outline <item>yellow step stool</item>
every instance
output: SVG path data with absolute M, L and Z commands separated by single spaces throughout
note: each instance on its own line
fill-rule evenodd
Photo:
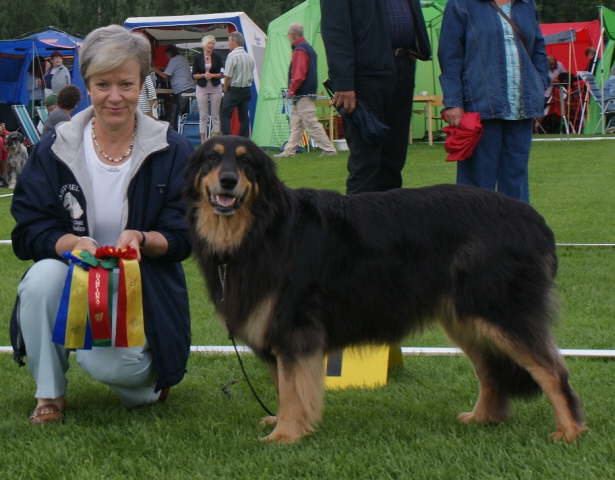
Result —
M 337 353 L 331 354 L 325 358 L 325 387 L 329 389 L 339 389 L 351 387 L 362 387 L 373 388 L 387 384 L 388 369 L 395 366 L 403 367 L 403 362 L 400 346 L 365 346 L 363 347 L 351 347 Z

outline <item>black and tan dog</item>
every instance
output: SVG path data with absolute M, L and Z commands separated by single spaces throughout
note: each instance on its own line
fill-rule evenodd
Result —
M 263 420 L 277 425 L 265 441 L 293 442 L 313 429 L 321 418 L 325 354 L 353 344 L 391 344 L 435 321 L 471 360 L 479 383 L 479 396 L 473 411 L 459 415 L 461 422 L 498 423 L 510 417 L 511 398 L 544 391 L 552 405 L 557 429 L 550 437 L 572 442 L 585 429 L 580 401 L 568 382 L 568 371 L 557 350 L 548 327 L 556 312 L 553 281 L 557 265 L 553 235 L 541 216 L 528 205 L 484 189 L 447 185 L 345 196 L 335 192 L 286 188 L 277 177 L 272 159 L 250 141 L 239 137 L 220 137 L 208 141 L 192 155 L 186 170 L 188 213 L 195 253 L 220 318 L 232 335 L 244 342 L 269 365 L 279 399 L 277 416 Z

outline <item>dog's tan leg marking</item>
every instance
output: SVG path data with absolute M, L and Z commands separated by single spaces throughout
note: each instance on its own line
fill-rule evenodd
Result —
M 477 337 L 476 325 L 474 319 L 468 319 L 463 323 L 456 320 L 453 314 L 449 314 L 439 322 L 442 328 L 451 341 L 459 346 L 471 361 L 479 386 L 479 395 L 476 403 L 472 411 L 462 413 L 458 416 L 459 420 L 467 424 L 474 422 L 483 424 L 494 423 L 501 423 L 510 417 L 510 399 L 497 391 L 490 382 L 487 374 L 488 370 L 486 364 L 487 358 L 484 353 L 486 349 L 490 348 L 485 341 Z
M 273 383 L 279 398 L 279 381 L 278 376 L 277 363 L 275 359 L 269 361 L 268 364 L 270 371 Z M 275 425 L 277 422 L 277 416 L 268 416 L 261 419 L 260 425 Z
M 278 357 L 277 362 L 277 372 L 279 384 L 279 404 L 277 420 L 277 424 L 271 434 L 263 438 L 263 442 L 293 443 L 301 437 L 314 431 L 315 425 L 321 419 L 324 389 L 324 371 L 323 367 L 324 355 L 320 352 L 305 357 L 296 362 L 286 363 Z
M 482 321 L 477 321 L 477 327 L 480 334 L 492 341 L 497 347 L 520 366 L 526 369 L 541 388 L 551 404 L 556 422 L 556 431 L 549 437 L 555 440 L 563 439 L 568 442 L 574 441 L 581 433 L 587 429 L 581 421 L 576 420 L 568 400 L 564 394 L 564 389 L 568 389 L 578 404 L 576 394 L 568 384 L 568 371 L 553 342 L 547 338 L 543 340 L 549 344 L 546 350 L 548 358 L 538 358 L 521 345 L 514 343 L 498 329 Z M 578 419 L 582 415 L 580 411 L 575 414 Z

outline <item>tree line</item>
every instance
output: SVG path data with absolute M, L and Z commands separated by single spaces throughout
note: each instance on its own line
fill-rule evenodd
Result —
M 51 26 L 57 27 L 81 38 L 95 28 L 113 23 L 122 24 L 128 17 L 201 14 L 244 11 L 265 33 L 270 22 L 303 0 L 80 0 L 0 0 L 0 39 L 10 39 Z M 540 13 L 540 22 L 548 23 L 591 21 L 598 18 L 598 9 L 594 0 L 535 0 Z M 615 11 L 615 0 L 608 0 L 601 3 Z
M 302 0 L 80 0 L 0 0 L 0 39 L 12 39 L 53 26 L 81 38 L 96 28 L 111 24 L 123 24 L 126 19 L 131 17 L 204 14 L 243 11 L 266 33 L 269 22 L 302 2 Z

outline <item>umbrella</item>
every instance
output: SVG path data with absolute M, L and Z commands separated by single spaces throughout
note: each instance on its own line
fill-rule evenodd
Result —
M 356 106 L 354 111 L 349 114 L 344 113 L 342 106 L 337 107 L 340 116 L 348 122 L 361 136 L 367 143 L 374 146 L 383 142 L 391 128 L 378 120 L 373 114 L 367 105 L 361 99 L 356 99 Z
M 447 162 L 465 160 L 470 156 L 481 138 L 483 131 L 479 113 L 471 112 L 465 112 L 462 116 L 458 127 L 446 126 L 441 129 L 446 135 L 444 146 L 445 151 L 449 154 L 446 159 Z
M 367 143 L 373 146 L 377 145 L 383 142 L 391 128 L 378 120 L 373 114 L 366 103 L 359 99 L 356 99 L 356 103 L 355 110 L 349 114 L 345 114 L 342 106 L 336 108 L 342 119 L 345 119 L 361 136 Z M 329 78 L 322 83 L 332 99 L 334 95 Z

